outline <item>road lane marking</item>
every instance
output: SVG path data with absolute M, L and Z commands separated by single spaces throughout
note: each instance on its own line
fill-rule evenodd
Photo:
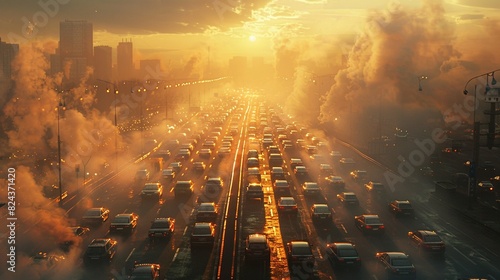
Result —
M 183 235 L 185 235 L 187 231 L 188 227 L 187 225 L 184 230 Z
M 477 265 L 474 261 L 464 254 L 459 250 L 455 247 L 453 246 L 451 247 L 454 249 L 465 258 L 471 262 L 472 264 Z
M 134 247 L 129 254 L 125 261 L 127 263 L 129 260 L 131 256 L 135 250 L 135 247 Z
M 177 248 L 176 252 L 173 257 L 172 262 L 174 262 L 177 256 L 180 249 L 181 248 Z

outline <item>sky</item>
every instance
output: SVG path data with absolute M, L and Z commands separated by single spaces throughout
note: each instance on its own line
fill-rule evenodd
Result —
M 17 42 L 51 39 L 58 40 L 59 22 L 63 20 L 86 20 L 92 22 L 94 27 L 94 44 L 115 47 L 122 39 L 132 39 L 138 52 L 137 58 L 147 58 L 198 52 L 207 55 L 209 49 L 213 60 L 226 59 L 234 55 L 263 56 L 272 60 L 273 41 L 279 36 L 304 37 L 326 35 L 358 34 L 364 27 L 366 20 L 372 10 L 384 9 L 396 3 L 409 7 L 421 6 L 422 1 L 402 0 L 398 1 L 376 0 L 353 0 L 349 1 L 337 0 L 147 0 L 42 0 L 38 1 L 26 0 L 0 0 L 0 36 L 4 42 Z M 465 29 L 473 28 L 486 19 L 497 18 L 500 12 L 500 1 L 490 0 L 446 0 L 443 5 L 446 11 L 446 18 Z M 249 41 L 251 35 L 256 41 Z

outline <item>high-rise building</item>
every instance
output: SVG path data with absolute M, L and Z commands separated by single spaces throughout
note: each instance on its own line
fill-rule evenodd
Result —
M 19 45 L 17 44 L 12 44 L 4 42 L 2 42 L 0 37 L 0 79 L 5 80 L 9 80 L 13 77 L 11 77 L 12 73 L 12 62 L 19 51 Z
M 112 48 L 109 46 L 94 46 L 94 78 L 103 80 L 111 82 L 112 80 Z
M 133 55 L 133 45 L 131 41 L 123 41 L 118 43 L 117 50 L 117 60 L 118 80 L 128 80 L 132 79 L 134 74 Z
M 86 73 L 86 68 L 92 66 L 93 56 L 93 28 L 92 24 L 86 21 L 73 21 L 68 20 L 60 22 L 60 31 L 59 52 L 61 60 L 61 67 L 64 72 L 67 79 L 71 82 L 78 82 Z

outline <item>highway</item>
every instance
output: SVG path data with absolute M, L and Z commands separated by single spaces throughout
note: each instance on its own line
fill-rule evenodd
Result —
M 164 167 L 175 160 L 179 146 L 167 146 L 168 140 L 178 139 L 181 144 L 196 135 L 200 136 L 189 159 L 182 160 L 182 169 L 171 182 L 163 179 L 159 170 L 154 170 L 149 158 L 127 165 L 87 186 L 78 193 L 69 196 L 62 207 L 70 224 L 79 225 L 84 212 L 91 207 L 105 207 L 110 209 L 110 219 L 99 226 L 93 228 L 66 256 L 67 261 L 57 265 L 52 272 L 41 271 L 39 275 L 51 275 L 50 279 L 127 279 L 135 262 L 161 264 L 161 279 L 385 279 L 383 270 L 375 258 L 375 253 L 382 251 L 403 251 L 409 255 L 417 271 L 416 279 L 458 279 L 464 277 L 482 277 L 486 279 L 500 279 L 500 243 L 496 234 L 484 230 L 481 226 L 462 218 L 443 206 L 429 191 L 433 179 L 415 173 L 393 188 L 388 187 L 385 176 L 387 168 L 351 147 L 334 139 L 321 139 L 327 145 L 318 152 L 322 157 L 313 158 L 304 148 L 296 144 L 298 139 L 304 139 L 306 145 L 313 145 L 308 127 L 295 133 L 285 132 L 293 143 L 292 147 L 286 149 L 279 143 L 277 130 L 292 124 L 278 108 L 266 103 L 260 96 L 228 95 L 214 101 L 207 110 L 196 114 L 170 134 L 155 135 L 173 155 L 163 163 Z M 280 148 L 284 161 L 283 165 L 290 185 L 290 195 L 296 199 L 299 211 L 296 216 L 279 214 L 276 203 L 280 196 L 273 190 L 267 151 L 261 142 L 265 127 L 272 132 L 275 144 Z M 214 245 L 204 248 L 191 248 L 190 237 L 196 218 L 197 205 L 201 201 L 214 201 L 217 205 L 218 213 Z M 325 252 L 327 244 L 338 241 L 354 242 L 363 263 L 359 270 L 339 270 L 332 267 Z M 421 253 L 409 244 L 408 231 L 418 229 L 434 229 L 447 244 L 444 258 L 431 257 Z M 111 238 L 118 241 L 118 251 L 110 265 L 86 266 L 81 259 L 86 247 L 95 238 Z M 328 163 L 346 182 L 345 191 L 355 191 L 360 202 L 358 207 L 347 208 L 338 201 L 337 194 L 342 191 L 323 184 L 319 172 L 319 163 Z M 264 201 L 247 199 L 245 191 L 248 183 L 246 172 L 247 151 L 251 149 L 259 150 L 259 164 L 264 192 Z M 270 264 L 245 262 L 244 254 L 246 237 L 253 233 L 266 233 L 272 249 Z M 316 261 L 314 267 L 287 265 L 286 244 L 295 240 L 304 240 L 310 243 Z M 289 163 L 291 158 L 301 158 L 309 172 L 310 180 L 320 183 L 321 195 L 306 197 L 301 187 L 302 181 L 294 175 Z M 172 217 L 176 221 L 174 234 L 166 241 L 149 242 L 148 231 L 155 217 Z M 161 182 L 165 189 L 160 200 L 141 200 L 140 193 L 146 180 L 135 180 L 136 171 L 147 167 L 151 172 L 150 182 Z M 129 234 L 110 234 L 109 222 L 116 214 L 132 212 L 139 214 L 138 227 Z M 382 235 L 365 235 L 354 226 L 354 215 L 378 214 L 386 227 Z M 388 209 L 388 203 L 395 199 L 410 200 L 415 209 L 416 217 L 408 219 L 396 218 Z M 315 203 L 327 203 L 333 213 L 332 221 L 323 226 L 312 223 L 311 206 Z M 210 158 L 200 158 L 199 153 L 204 141 L 212 135 L 213 127 L 222 127 L 222 132 Z M 193 180 L 194 194 L 184 199 L 176 198 L 173 191 L 176 181 Z M 363 183 L 371 180 L 385 183 L 386 191 L 381 197 L 367 192 Z M 210 193 L 205 188 L 205 181 L 211 177 L 221 177 L 225 184 L 220 192 Z M 330 156 L 332 149 L 355 160 L 355 166 L 347 169 L 339 164 L 338 159 Z M 221 137 L 231 134 L 233 138 L 230 154 L 218 153 L 222 143 Z M 365 181 L 354 181 L 348 174 L 354 169 L 366 170 L 368 175 Z M 204 172 L 193 171 L 193 162 L 203 161 L 207 164 Z M 249 128 L 255 120 L 259 125 L 255 133 Z M 28 229 L 21 234 L 29 235 L 29 225 L 23 225 Z M 53 243 L 54 253 L 62 254 Z

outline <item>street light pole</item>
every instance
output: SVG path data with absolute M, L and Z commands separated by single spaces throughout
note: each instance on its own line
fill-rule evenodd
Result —
M 426 80 L 428 77 L 423 75 L 421 76 L 419 76 L 418 79 L 418 90 L 420 91 L 424 90 L 422 88 L 421 82 L 422 80 Z
M 59 197 L 59 203 L 62 204 L 63 198 L 62 185 L 62 181 L 61 162 L 62 164 L 61 155 L 61 149 L 60 128 L 60 111 L 64 106 L 62 100 L 60 98 L 57 110 L 57 139 L 58 159 L 58 177 Z

